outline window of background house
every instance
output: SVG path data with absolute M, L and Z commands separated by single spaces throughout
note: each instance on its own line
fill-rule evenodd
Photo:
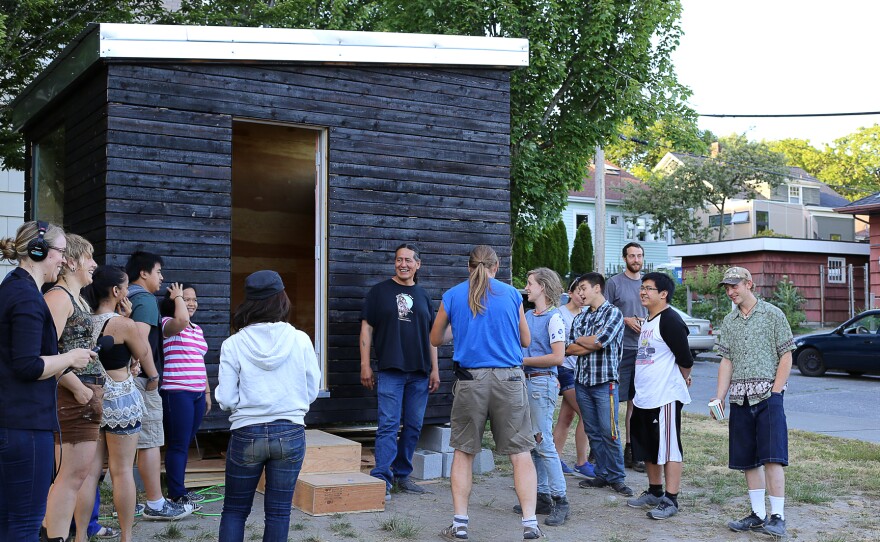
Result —
M 621 226 L 621 218 L 623 218 L 619 215 L 617 215 L 612 214 L 608 216 L 608 221 L 609 226 L 617 227 Z
M 579 213 L 575 215 L 575 231 L 579 227 L 581 223 L 586 222 L 591 229 L 593 228 L 592 219 L 589 213 L 583 214 Z
M 802 204 L 802 186 L 791 186 L 791 184 L 788 188 L 789 195 L 788 199 L 789 203 Z
M 845 269 L 846 265 L 845 258 L 829 257 L 828 260 L 827 271 L 828 283 L 833 284 L 842 284 L 846 283 Z
M 841 234 L 837 233 L 833 233 L 829 235 L 829 239 L 833 241 L 839 241 L 842 239 Z
M 769 211 L 755 211 L 755 218 L 756 232 L 761 232 L 769 229 Z
M 647 224 L 645 218 L 626 218 L 626 231 L 625 236 L 628 241 L 647 241 Z
M 737 212 L 733 212 L 730 224 L 737 224 L 748 223 L 750 218 L 749 211 L 741 211 Z
M 33 218 L 61 225 L 64 221 L 64 153 L 65 141 L 63 125 L 33 143 L 33 168 L 32 172 L 33 192 L 32 210 Z

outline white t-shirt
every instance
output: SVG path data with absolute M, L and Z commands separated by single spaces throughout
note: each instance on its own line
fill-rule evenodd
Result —
M 677 401 L 688 405 L 691 400 L 686 383 L 678 367 L 691 368 L 694 362 L 687 343 L 688 328 L 676 311 L 666 308 L 642 325 L 639 338 L 634 377 L 635 391 L 633 402 L 640 409 L 653 409 Z
M 572 314 L 569 309 L 564 305 L 559 308 L 559 314 L 563 320 L 565 331 L 565 337 L 569 337 L 573 319 L 582 311 Z M 569 369 L 574 370 L 576 369 L 577 356 L 573 355 L 565 356 L 562 366 Z

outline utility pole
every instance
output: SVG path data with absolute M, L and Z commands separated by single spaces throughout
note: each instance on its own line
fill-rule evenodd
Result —
M 600 145 L 596 147 L 594 178 L 595 186 L 595 195 L 596 217 L 594 232 L 594 249 L 596 267 L 596 271 L 604 275 L 606 271 L 605 266 L 605 232 L 606 228 L 605 209 L 606 204 L 605 191 L 605 167 L 604 152 Z

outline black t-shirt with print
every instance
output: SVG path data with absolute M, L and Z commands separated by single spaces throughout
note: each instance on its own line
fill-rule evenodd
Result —
M 406 372 L 422 372 L 429 375 L 431 366 L 429 334 L 434 320 L 434 312 L 430 297 L 422 287 L 417 284 L 412 286 L 403 286 L 390 279 L 374 285 L 367 295 L 361 313 L 361 319 L 367 321 L 373 328 L 373 344 L 378 360 L 378 370 L 394 369 Z

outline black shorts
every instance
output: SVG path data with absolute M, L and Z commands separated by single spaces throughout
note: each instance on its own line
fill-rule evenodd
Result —
M 631 422 L 631 433 L 633 460 L 662 465 L 668 462 L 683 462 L 683 456 L 681 437 L 681 415 L 683 403 L 676 401 L 653 409 L 642 409 L 634 406 Z

